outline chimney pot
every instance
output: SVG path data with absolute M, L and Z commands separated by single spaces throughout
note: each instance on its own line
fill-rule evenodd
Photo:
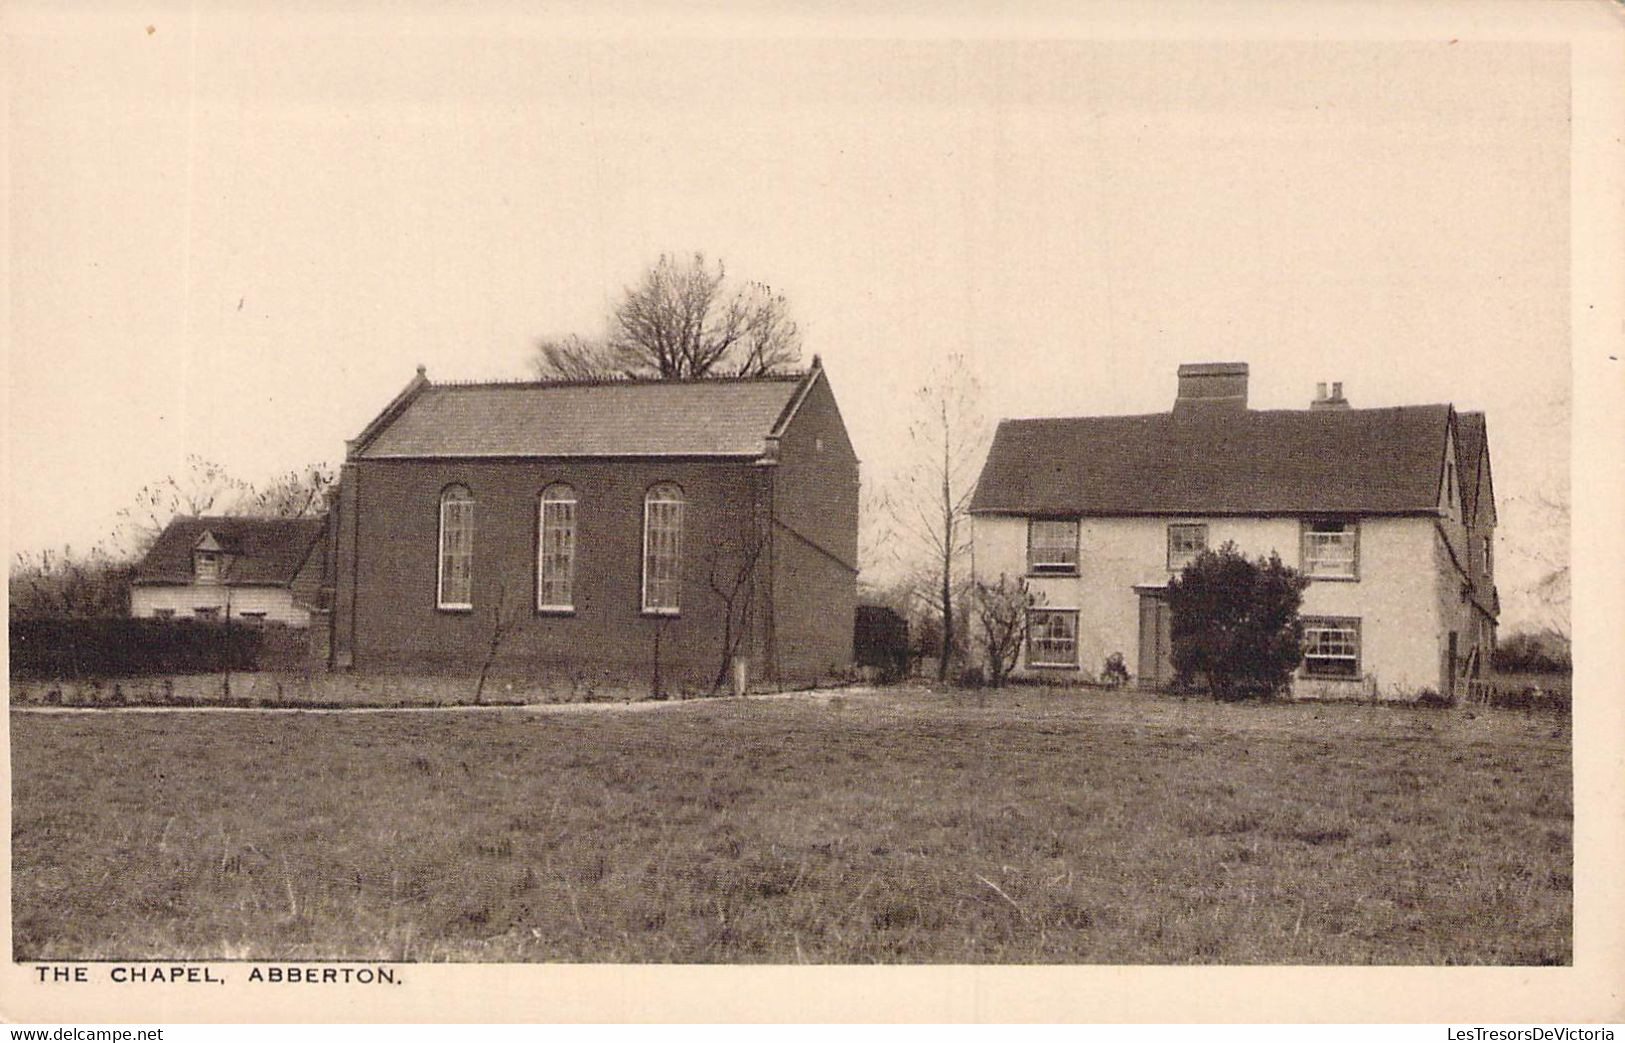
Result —
M 1339 381 L 1332 384 L 1332 398 L 1335 400 L 1341 400 L 1343 397 L 1343 383 Z
M 1317 382 L 1315 396 L 1316 400 L 1323 401 L 1327 398 L 1327 382 Z

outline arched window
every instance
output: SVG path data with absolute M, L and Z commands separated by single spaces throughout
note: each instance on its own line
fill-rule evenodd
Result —
M 679 610 L 681 540 L 684 502 L 682 490 L 673 483 L 663 483 L 651 487 L 646 494 L 644 508 L 644 556 L 642 606 L 645 613 L 676 615 Z
M 469 489 L 457 484 L 447 488 L 441 495 L 440 506 L 439 561 L 437 591 L 437 604 L 440 609 L 464 610 L 472 608 L 472 576 L 474 512 L 475 502 Z
M 575 553 L 576 495 L 572 487 L 563 483 L 554 483 L 543 490 L 540 501 L 538 560 L 538 609 L 545 611 L 573 611 L 573 577 Z

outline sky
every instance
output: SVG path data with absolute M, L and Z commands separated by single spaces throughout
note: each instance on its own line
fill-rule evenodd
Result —
M 991 417 L 1150 412 L 1170 407 L 1180 362 L 1248 361 L 1254 407 L 1306 407 L 1318 381 L 1340 380 L 1355 407 L 1441 402 L 1487 413 L 1498 500 L 1503 626 L 1545 621 L 1526 588 L 1567 556 L 1570 370 L 1569 54 L 1562 45 L 1418 36 L 1404 41 L 1091 38 L 1060 31 L 805 19 L 682 32 L 654 19 L 635 25 L 455 15 L 440 7 L 303 9 L 297 18 L 250 11 L 110 7 L 19 14 L 6 38 L 8 234 L 7 450 L 10 548 L 95 544 L 141 487 L 200 453 L 252 482 L 313 461 L 339 462 L 345 443 L 425 364 L 431 380 L 518 377 L 538 336 L 597 332 L 618 294 L 663 252 L 701 251 L 782 292 L 831 380 L 871 487 L 904 461 L 907 397 L 940 358 L 961 353 Z

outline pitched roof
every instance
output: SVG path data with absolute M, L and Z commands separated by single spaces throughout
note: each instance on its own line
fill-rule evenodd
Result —
M 1458 432 L 1460 456 L 1458 472 L 1467 478 L 1462 483 L 1465 513 L 1468 518 L 1476 518 L 1481 474 L 1479 460 L 1486 443 L 1485 415 L 1480 412 L 1458 412 Z
M 1436 509 L 1439 476 L 1451 409 L 1447 404 L 1373 409 L 1304 411 L 1292 410 L 1008 420 L 1000 423 L 971 505 L 974 512 L 1072 515 L 1373 513 L 1378 514 L 1431 513 Z
M 323 518 L 265 519 L 220 516 L 198 517 L 182 516 L 172 520 L 137 567 L 133 579 L 135 583 L 189 583 L 193 581 L 193 550 L 205 534 L 211 534 L 230 558 L 220 581 L 229 585 L 283 585 L 291 583 L 308 558 L 323 533 L 325 522 Z
M 434 385 L 419 377 L 353 445 L 353 454 L 363 459 L 544 456 L 702 456 L 759 457 L 768 451 L 768 442 L 821 370 L 816 360 L 807 374 L 677 381 L 630 380 Z

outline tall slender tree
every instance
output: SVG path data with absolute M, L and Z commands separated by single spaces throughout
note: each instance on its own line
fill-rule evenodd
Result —
M 980 405 L 981 387 L 960 354 L 948 355 L 928 380 L 915 391 L 908 433 L 910 456 L 886 495 L 886 511 L 896 536 L 901 537 L 900 553 L 929 567 L 932 609 L 941 622 L 942 641 L 938 664 L 938 680 L 947 679 L 950 662 L 961 641 L 956 603 L 963 600 L 971 538 L 968 510 L 978 471 L 988 444 L 988 427 Z

